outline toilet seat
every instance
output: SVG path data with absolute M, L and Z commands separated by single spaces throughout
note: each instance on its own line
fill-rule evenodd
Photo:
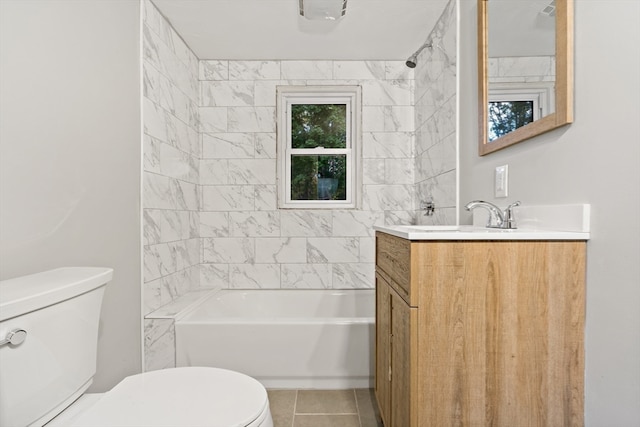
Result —
M 124 379 L 90 408 L 73 420 L 73 426 L 84 427 L 174 427 L 178 426 L 203 427 L 253 427 L 272 426 L 266 390 L 257 380 L 240 373 L 219 368 L 185 367 L 155 371 L 131 376 Z

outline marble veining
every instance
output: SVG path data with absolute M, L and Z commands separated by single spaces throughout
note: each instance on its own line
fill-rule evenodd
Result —
M 337 263 L 333 265 L 332 278 L 333 287 L 338 288 L 351 288 L 362 289 L 373 288 L 375 283 L 375 263 L 353 263 L 345 264 Z
M 201 106 L 254 106 L 254 83 L 251 81 L 214 81 L 212 82 L 201 82 Z
M 333 61 L 333 79 L 345 79 L 368 80 L 386 80 L 386 69 L 384 61 Z
M 271 236 L 276 238 L 280 233 L 280 215 L 278 211 L 253 211 L 249 212 L 230 212 L 229 216 L 230 232 L 230 236 L 263 237 Z
M 230 288 L 239 289 L 255 289 L 280 288 L 280 266 L 276 264 L 232 264 L 230 267 Z
M 357 262 L 359 254 L 359 240 L 355 238 L 331 237 L 333 238 L 307 238 L 307 259 L 309 263 L 327 263 L 350 262 Z
M 384 220 L 384 213 L 380 211 L 350 210 L 336 210 L 332 212 L 332 218 L 333 226 L 332 235 L 336 237 L 347 236 L 373 236 L 372 224 L 382 224 Z
M 200 220 L 200 237 L 229 237 L 230 235 L 229 218 L 230 212 L 201 212 L 199 216 Z
M 200 191 L 201 124 L 200 91 L 198 76 L 199 61 L 150 1 L 144 0 L 143 5 L 143 53 L 142 74 L 143 100 L 142 104 L 143 124 L 143 255 L 143 309 L 145 315 L 200 287 L 199 265 L 201 261 L 200 220 L 198 212 L 201 208 Z M 175 366 L 173 319 L 145 319 L 145 371 Z M 214 120 L 207 115 L 207 124 Z
M 311 289 L 330 289 L 332 282 L 332 268 L 330 264 L 281 264 L 281 288 Z
M 199 81 L 224 80 L 229 80 L 229 61 L 209 60 L 200 60 L 199 63 Z
M 203 134 L 203 157 L 212 159 L 231 158 L 237 159 L 240 158 L 253 158 L 255 153 L 255 145 L 254 134 L 250 133 L 218 133 L 206 134 Z
M 314 211 L 306 210 L 296 211 L 286 210 L 281 212 L 281 232 L 282 236 L 300 237 L 301 236 L 331 236 L 332 215 L 331 211 Z
M 235 159 L 229 161 L 229 184 L 255 184 L 264 185 L 276 183 L 276 159 Z
M 232 81 L 239 80 L 249 81 L 260 80 L 276 80 L 280 78 L 280 61 L 229 61 L 229 71 L 228 80 Z
M 292 237 L 284 238 L 260 238 L 256 239 L 256 263 L 272 263 L 276 264 L 293 263 L 307 263 L 307 240 L 304 238 L 296 238 Z
M 255 250 L 254 241 L 249 238 L 203 238 L 203 261 L 206 263 L 226 263 L 230 264 L 249 263 L 253 263 L 255 259 Z
M 173 319 L 145 319 L 144 324 L 144 329 L 145 341 L 144 339 L 145 367 L 146 371 L 175 367 L 175 331 Z
M 449 2 L 431 35 L 435 48 L 425 50 L 416 69 L 408 69 L 402 61 L 262 61 L 198 60 L 149 0 L 143 1 L 143 102 L 144 305 L 145 315 L 179 299 L 188 291 L 215 288 L 277 288 L 326 289 L 371 288 L 374 282 L 375 242 L 372 226 L 431 221 L 455 224 L 456 72 L 455 0 Z M 276 87 L 288 85 L 358 85 L 362 87 L 362 126 L 363 130 L 362 199 L 358 210 L 279 210 L 277 196 Z M 145 324 L 145 369 L 155 369 L 175 364 L 172 319 L 146 319 Z M 423 218 L 416 208 L 423 194 L 433 194 L 439 206 L 434 217 Z M 494 64 L 504 80 L 520 64 Z
M 253 210 L 254 206 L 254 194 L 252 186 L 238 185 L 227 185 L 223 186 L 203 186 L 202 191 L 203 211 L 240 211 Z
M 254 190 L 254 194 L 255 210 L 259 211 L 262 210 L 277 210 L 277 189 L 275 185 L 253 185 Z
M 456 44 L 456 1 L 450 0 L 428 38 L 432 43 L 432 48 L 425 49 L 417 59 L 426 66 L 416 68 L 415 107 L 415 137 L 414 180 L 415 190 L 412 196 L 415 210 L 414 219 L 419 224 L 431 222 L 442 225 L 457 224 L 457 214 L 455 210 L 456 196 L 456 170 L 457 165 L 456 142 L 456 123 L 457 109 L 455 92 L 457 71 Z M 432 196 L 437 207 L 434 217 L 425 217 L 419 209 L 420 201 Z M 391 215 L 386 218 L 387 224 L 402 224 L 402 219 Z

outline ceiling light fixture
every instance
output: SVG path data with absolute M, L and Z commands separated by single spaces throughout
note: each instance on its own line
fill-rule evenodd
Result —
M 346 12 L 347 0 L 299 0 L 299 9 L 300 15 L 310 20 L 336 20 L 344 16 Z

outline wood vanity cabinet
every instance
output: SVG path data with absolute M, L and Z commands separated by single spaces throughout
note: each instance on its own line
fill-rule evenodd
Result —
M 585 266 L 586 241 L 473 241 L 411 241 L 380 232 L 376 233 L 376 396 L 385 427 L 506 426 L 579 426 L 584 424 L 583 413 Z

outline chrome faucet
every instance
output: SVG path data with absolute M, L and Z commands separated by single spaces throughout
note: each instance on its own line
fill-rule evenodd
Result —
M 497 206 L 489 202 L 478 200 L 470 202 L 465 206 L 466 210 L 470 211 L 475 208 L 480 207 L 488 210 L 490 215 L 486 227 L 488 228 L 511 229 L 516 229 L 517 227 L 513 212 L 513 208 L 520 205 L 520 201 L 517 201 L 508 206 L 503 213 Z

